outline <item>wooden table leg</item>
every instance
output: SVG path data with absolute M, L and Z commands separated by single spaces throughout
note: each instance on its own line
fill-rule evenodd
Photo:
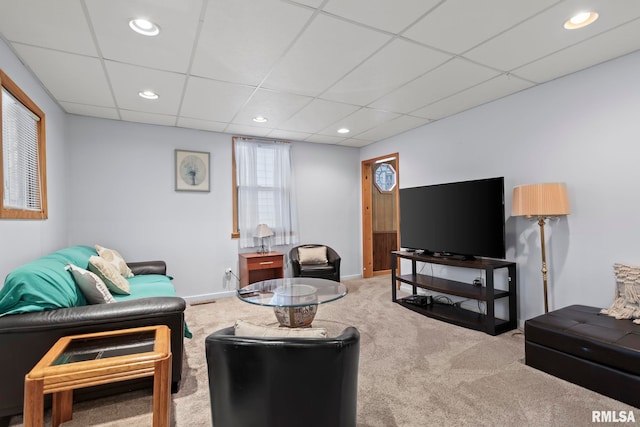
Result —
M 52 413 L 52 427 L 57 427 L 61 424 L 72 419 L 73 403 L 73 390 L 64 390 L 53 394 Z
M 169 427 L 170 419 L 171 372 L 171 366 L 172 356 L 169 354 L 167 358 L 155 362 L 154 375 L 153 408 L 153 427 Z
M 44 398 L 43 393 L 43 379 L 36 380 L 25 378 L 24 400 L 23 413 L 23 419 L 24 427 L 43 427 Z

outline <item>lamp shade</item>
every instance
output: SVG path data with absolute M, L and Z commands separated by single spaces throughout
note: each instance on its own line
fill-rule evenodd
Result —
M 543 183 L 524 185 L 514 187 L 512 202 L 512 215 L 517 216 L 544 217 L 562 216 L 570 213 L 568 198 L 566 188 L 563 183 Z
M 259 224 L 256 228 L 255 232 L 254 233 L 254 237 L 261 238 L 272 236 L 274 234 L 272 230 L 265 224 Z

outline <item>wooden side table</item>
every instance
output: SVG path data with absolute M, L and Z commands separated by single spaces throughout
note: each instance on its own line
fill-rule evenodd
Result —
M 264 254 L 254 253 L 239 253 L 240 285 L 241 288 L 250 284 L 264 280 L 275 279 L 284 277 L 284 254 L 279 252 L 268 252 Z
M 54 345 L 25 377 L 25 387 L 23 419 L 25 427 L 43 426 L 44 394 L 53 393 L 52 423 L 54 427 L 72 419 L 73 390 L 103 384 L 150 376 L 154 376 L 153 397 L 153 427 L 169 427 L 170 416 L 171 364 L 170 339 L 170 331 L 167 326 L 161 325 L 71 336 L 60 338 Z

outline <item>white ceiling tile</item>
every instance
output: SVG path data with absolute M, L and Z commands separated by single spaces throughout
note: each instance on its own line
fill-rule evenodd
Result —
M 346 128 L 350 130 L 348 136 L 351 137 L 355 136 L 380 124 L 398 117 L 399 114 L 367 108 L 361 108 L 352 114 L 341 119 L 323 130 L 319 133 L 326 135 L 335 135 L 338 128 Z
M 306 140 L 305 138 L 305 142 L 321 143 L 326 144 L 338 144 L 345 140 L 347 138 L 331 136 L 323 135 L 316 135 L 318 134 L 310 136 Z
M 265 81 L 265 87 L 282 91 L 287 91 L 303 95 L 315 96 L 326 89 L 385 43 L 391 38 L 387 35 L 323 15 L 318 15 L 292 48 L 275 67 L 273 71 Z
M 169 126 L 174 126 L 176 122 L 175 116 L 170 115 L 156 114 L 136 111 L 122 110 L 121 108 L 120 113 L 123 120 L 133 122 L 151 124 Z
M 266 76 L 274 64 L 296 37 L 312 14 L 311 10 L 277 0 L 262 0 L 258 2 L 215 0 L 210 3 L 195 54 L 192 70 L 194 75 L 230 82 L 239 82 L 257 86 Z
M 536 82 L 544 82 L 597 64 L 623 55 L 638 50 L 638 40 L 640 36 L 640 19 L 616 28 L 536 61 L 513 71 L 513 73 Z
M 401 39 L 397 39 L 386 46 L 327 91 L 322 94 L 322 98 L 351 103 L 358 105 L 366 105 L 413 79 L 448 60 L 451 56 Z
M 180 117 L 177 122 L 177 126 L 181 127 L 190 128 L 209 131 L 219 132 L 223 132 L 228 123 L 203 120 L 190 118 Z
M 621 0 L 597 3 L 600 16 L 593 24 L 578 30 L 565 30 L 562 25 L 566 20 L 585 7 L 584 1 L 576 0 L 566 0 L 523 23 L 466 53 L 465 57 L 502 70 L 509 71 L 541 58 L 554 52 L 591 37 L 630 20 L 630 16 L 637 16 L 640 12 L 640 1 L 632 0 Z
M 494 100 L 533 86 L 533 83 L 521 79 L 511 75 L 501 75 L 452 96 L 436 102 L 411 113 L 414 115 L 427 118 L 437 120 Z
M 186 73 L 188 69 L 192 48 L 194 42 L 202 5 L 201 0 L 180 1 L 170 0 L 86 0 L 87 6 L 99 46 L 103 55 L 107 59 L 171 71 Z M 145 17 L 160 26 L 160 35 L 153 37 L 143 36 L 130 29 L 128 23 L 131 18 Z
M 371 107 L 395 112 L 408 113 L 436 101 L 496 76 L 497 72 L 481 66 L 459 58 L 455 58 L 443 65 L 371 104 Z
M 225 131 L 226 133 L 230 133 L 236 135 L 241 135 L 263 137 L 265 136 L 272 130 L 268 128 L 263 128 L 250 126 L 233 124 L 229 124 Z
M 296 132 L 286 131 L 274 129 L 267 135 L 271 138 L 287 140 L 292 141 L 302 141 L 310 136 L 310 134 L 302 132 Z
M 319 7 L 323 2 L 325 0 L 292 0 L 293 2 L 309 6 L 315 8 Z
M 316 99 L 305 107 L 299 112 L 280 126 L 279 129 L 300 132 L 317 133 L 331 124 L 354 112 L 358 107 L 351 105 L 332 102 L 319 99 Z
M 27 63 L 51 94 L 60 102 L 68 102 L 105 107 L 115 107 L 111 93 L 105 78 L 105 74 L 99 59 L 85 56 L 17 44 L 13 44 L 14 48 L 23 60 Z
M 176 115 L 184 84 L 185 76 L 177 73 L 147 69 L 126 64 L 109 61 L 104 61 L 115 94 L 118 107 L 134 111 L 144 111 L 156 114 L 171 114 Z M 151 90 L 158 94 L 159 98 L 155 100 L 150 100 L 140 97 L 138 93 L 145 90 Z
M 60 102 L 61 107 L 68 113 L 78 115 L 96 117 L 115 120 L 121 119 L 116 108 L 99 107 L 90 105 L 70 103 L 71 102 Z
M 391 121 L 379 125 L 375 128 L 363 133 L 357 136 L 359 139 L 375 141 L 379 141 L 414 128 L 421 126 L 430 122 L 428 119 L 405 115 Z
M 444 2 L 433 11 L 405 32 L 403 36 L 449 52 L 461 53 L 494 36 L 549 6 L 559 0 L 489 0 L 479 1 L 457 0 L 449 0 Z
M 67 52 L 93 56 L 97 56 L 97 51 L 93 42 L 90 30 L 83 13 L 81 2 L 74 0 L 43 1 L 39 0 L 1 0 L 0 5 L 0 30 L 6 39 L 30 45 L 51 48 Z
M 212 121 L 230 121 L 251 95 L 254 90 L 253 87 L 235 84 L 227 83 L 195 77 L 190 77 L 188 81 L 180 114 L 181 116 Z
M 324 11 L 364 24 L 394 33 L 398 33 L 412 23 L 423 14 L 440 2 L 440 0 L 396 0 L 392 1 L 386 0 L 330 0 L 323 8 Z
M 259 126 L 253 120 L 254 117 L 261 116 L 268 119 L 266 126 L 272 128 L 278 127 L 280 123 L 287 120 L 302 108 L 313 100 L 313 98 L 268 90 L 261 89 L 256 91 L 247 104 L 239 112 L 233 122 L 237 124 L 243 124 L 253 126 Z
M 349 139 L 343 141 L 339 143 L 339 145 L 359 148 L 371 144 L 372 141 L 368 140 L 362 140 L 353 138 L 349 138 Z

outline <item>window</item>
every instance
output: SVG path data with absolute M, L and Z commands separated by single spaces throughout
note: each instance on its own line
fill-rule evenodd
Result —
M 274 233 L 273 244 L 280 245 L 297 243 L 297 218 L 292 175 L 290 143 L 240 138 L 233 138 L 233 157 L 234 231 L 231 237 L 240 238 L 240 248 L 257 246 L 253 234 L 258 224 L 266 224 Z
M 0 218 L 27 219 L 47 219 L 45 156 L 45 115 L 26 95 L 19 87 L 0 70 L 0 82 L 1 94 L 0 105 L 1 127 L 2 131 L 0 137 L 0 175 L 2 182 L 0 189 Z

